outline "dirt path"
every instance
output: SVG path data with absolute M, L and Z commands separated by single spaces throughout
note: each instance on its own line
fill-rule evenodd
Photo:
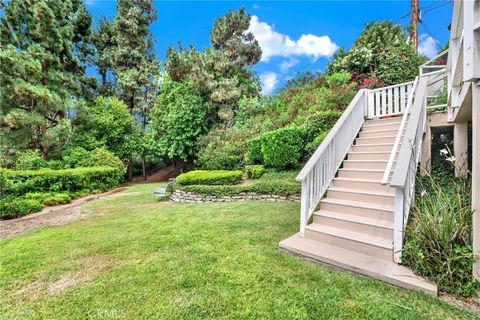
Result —
M 145 182 L 149 183 L 150 182 L 161 182 L 168 181 L 169 178 L 175 177 L 181 173 L 181 171 L 182 167 L 179 166 L 175 168 L 173 165 L 166 168 L 157 171 L 151 175 L 148 176 L 146 181 L 142 176 L 135 177 L 133 178 L 133 182 L 138 182 L 140 183 Z
M 10 220 L 6 220 L 0 221 L 0 238 L 4 239 L 19 235 L 43 226 L 49 226 L 64 225 L 77 220 L 86 219 L 80 215 L 80 207 L 91 200 L 120 196 L 118 193 L 127 189 L 128 187 L 124 186 L 104 193 L 90 195 L 73 200 L 70 204 L 47 207 L 42 210 L 42 211 L 19 218 Z

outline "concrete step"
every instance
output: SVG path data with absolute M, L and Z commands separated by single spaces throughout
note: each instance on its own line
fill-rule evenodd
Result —
M 371 131 L 360 131 L 359 136 L 359 138 L 368 138 L 372 137 L 372 138 L 376 137 L 389 136 L 396 136 L 398 133 L 398 128 L 394 129 L 379 130 Z M 405 131 L 405 130 L 406 129 L 402 130 Z
M 394 202 L 394 192 L 383 192 L 365 191 L 354 189 L 340 188 L 336 188 L 330 187 L 327 191 L 327 199 L 339 199 L 349 201 L 354 201 L 370 203 L 374 203 L 378 205 L 392 206 L 393 208 Z
M 396 136 L 397 135 L 390 135 L 388 136 L 369 137 L 365 138 L 356 138 L 355 143 L 355 145 L 363 145 L 370 144 L 368 145 L 375 144 L 394 144 Z
M 350 151 L 353 152 L 389 152 L 393 149 L 394 143 L 384 143 L 382 144 L 369 144 L 357 145 L 353 145 Z
M 325 198 L 320 201 L 320 210 L 323 210 L 331 212 L 335 212 L 355 215 L 361 218 L 370 218 L 383 221 L 389 222 L 393 222 L 394 216 L 394 207 L 390 205 L 379 205 L 379 204 L 339 199 Z
M 343 178 L 334 178 L 332 182 L 332 187 L 341 188 L 356 189 L 365 191 L 384 192 L 394 192 L 394 189 L 387 185 L 382 185 L 380 180 L 365 179 Z
M 388 124 L 397 123 L 402 121 L 402 116 L 396 116 L 394 117 L 387 117 L 371 119 L 367 119 L 364 124 L 366 126 L 384 124 Z M 408 117 L 407 120 L 408 122 Z
M 279 249 L 319 262 L 327 264 L 341 269 L 360 274 L 376 279 L 404 288 L 419 291 L 436 296 L 438 294 L 438 290 L 436 286 L 423 278 L 417 276 L 409 269 L 390 261 L 382 259 L 378 259 L 361 253 L 311 239 L 304 237 L 297 233 L 279 243 Z
M 343 163 L 343 168 L 360 169 L 372 169 L 385 170 L 388 163 L 388 161 L 386 160 L 345 160 Z
M 382 179 L 384 175 L 385 170 L 369 169 L 355 169 L 343 168 L 338 170 L 338 177 L 341 178 L 345 178 L 366 179 Z
M 337 246 L 346 249 L 362 253 L 371 256 L 387 260 L 393 260 L 392 240 L 387 238 L 378 237 L 368 234 L 350 230 L 313 223 L 305 227 L 305 237 L 328 244 Z
M 360 217 L 350 214 L 345 214 L 321 210 L 313 213 L 313 222 L 318 224 L 355 231 L 393 240 L 393 222 L 364 217 Z
M 388 161 L 390 157 L 391 152 L 349 152 L 347 155 L 347 159 L 350 160 L 355 160 L 374 161 Z M 397 157 L 399 152 L 397 150 Z
M 372 131 L 388 129 L 397 129 L 400 127 L 401 123 L 401 121 L 397 122 L 391 123 L 383 123 L 370 125 L 366 124 L 362 127 L 362 131 Z

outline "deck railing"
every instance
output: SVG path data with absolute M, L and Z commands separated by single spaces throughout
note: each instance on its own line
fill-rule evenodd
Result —
M 408 104 L 408 97 L 413 87 L 414 81 L 404 83 L 372 90 L 369 91 L 368 96 L 368 106 L 367 117 L 372 118 L 377 118 L 381 116 L 403 114 Z
M 364 122 L 367 103 L 367 96 L 368 90 L 363 89 L 358 91 L 356 95 L 348 107 L 309 160 L 295 179 L 302 183 L 301 200 L 300 232 L 303 236 L 307 223 L 331 182 L 349 150 Z
M 417 170 L 417 166 L 420 160 L 423 134 L 425 131 L 426 117 L 426 90 L 428 81 L 427 77 L 422 77 L 419 81 L 416 90 L 415 97 L 404 137 L 393 176 L 390 182 L 390 186 L 395 188 L 394 225 L 394 235 L 393 239 L 394 253 L 394 259 L 396 263 L 401 263 L 401 251 L 403 247 L 403 243 L 404 227 L 407 221 L 409 212 L 414 200 L 415 181 Z

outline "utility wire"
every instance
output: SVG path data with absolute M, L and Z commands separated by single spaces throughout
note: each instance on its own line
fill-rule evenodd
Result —
M 424 20 L 419 20 L 420 24 L 422 25 L 425 30 L 430 36 L 438 47 L 440 49 L 442 49 L 442 47 L 433 35 L 429 28 L 427 26 L 423 21 Z

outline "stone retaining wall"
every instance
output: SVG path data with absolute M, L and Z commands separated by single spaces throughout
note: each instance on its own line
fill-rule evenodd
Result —
M 245 201 L 255 200 L 274 201 L 281 201 L 300 202 L 300 196 L 295 195 L 293 196 L 266 195 L 263 195 L 250 192 L 246 193 L 240 193 L 234 196 L 221 196 L 205 195 L 197 194 L 180 190 L 176 190 L 171 194 L 170 200 L 176 202 L 198 203 L 211 202 L 222 202 Z

